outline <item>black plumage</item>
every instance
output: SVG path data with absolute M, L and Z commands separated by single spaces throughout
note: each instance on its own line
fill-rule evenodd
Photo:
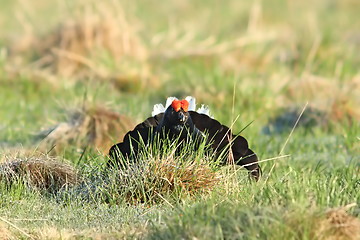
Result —
M 227 126 L 223 125 L 216 120 L 207 115 L 192 111 L 187 111 L 187 106 L 175 108 L 173 104 L 168 107 L 164 113 L 160 113 L 152 117 L 147 118 L 145 121 L 137 125 L 133 130 L 128 132 L 125 136 L 123 142 L 117 144 L 111 147 L 109 153 L 111 160 L 108 164 L 113 165 L 119 162 L 119 158 L 120 154 L 127 157 L 136 159 L 142 141 L 146 145 L 151 143 L 154 137 L 158 134 L 160 138 L 176 139 L 183 142 L 206 140 L 211 147 L 212 151 L 215 152 L 215 156 L 219 156 L 225 150 L 227 154 L 222 156 L 223 165 L 232 162 L 245 167 L 256 180 L 260 178 L 261 171 L 256 154 L 249 148 L 247 140 L 241 136 L 232 134 L 231 130 Z

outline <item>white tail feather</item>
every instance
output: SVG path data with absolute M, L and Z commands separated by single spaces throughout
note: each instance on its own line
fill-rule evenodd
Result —
M 209 107 L 203 104 L 202 104 L 200 108 L 197 109 L 197 112 L 201 114 L 204 114 L 212 118 L 211 114 L 210 113 Z
M 187 100 L 189 103 L 188 111 L 195 111 L 201 114 L 204 114 L 212 118 L 212 117 L 210 114 L 210 112 L 209 107 L 203 104 L 202 103 L 201 107 L 196 110 L 196 100 L 195 98 L 191 96 L 188 96 L 184 99 Z M 163 104 L 155 104 L 153 108 L 152 115 L 153 116 L 158 115 L 156 114 L 164 113 L 166 109 L 170 106 L 174 99 L 175 100 L 179 100 L 175 97 L 168 97 L 166 101 L 166 103 L 165 108 Z
M 184 99 L 187 100 L 189 103 L 188 111 L 195 111 L 196 109 L 196 100 L 195 98 L 191 96 L 188 96 Z
M 175 97 L 168 97 L 166 101 L 165 109 L 166 109 L 171 105 L 174 100 L 179 100 Z
M 153 116 L 157 115 L 158 114 L 165 112 L 166 109 L 164 108 L 163 104 L 159 103 L 161 104 L 155 104 L 153 108 L 152 115 Z

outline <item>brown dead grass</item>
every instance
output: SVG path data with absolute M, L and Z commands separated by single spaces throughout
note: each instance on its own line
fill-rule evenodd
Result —
M 5 144 L 4 148 L 0 148 L 0 164 L 10 159 L 21 158 L 26 158 L 30 156 L 36 157 L 44 155 L 41 152 L 34 149 L 27 148 L 15 146 L 6 146 Z
M 14 235 L 4 223 L 0 223 L 0 239 L 3 240 L 10 240 L 14 239 L 14 240 L 16 239 Z
M 350 123 L 355 123 L 360 121 L 360 97 L 359 93 L 360 91 L 360 78 L 355 76 L 351 81 L 345 82 L 341 82 L 335 79 L 331 79 L 310 75 L 304 75 L 302 79 L 291 82 L 284 88 L 284 95 L 279 97 L 279 102 L 287 104 L 302 104 L 308 101 L 311 108 L 324 112 L 324 116 L 328 116 L 333 122 L 344 120 Z
M 125 170 L 120 170 L 119 181 L 125 183 L 124 187 L 125 191 L 128 191 L 126 195 L 129 202 L 134 203 L 144 202 L 149 203 L 154 203 L 161 202 L 171 196 L 178 200 L 184 197 L 190 197 L 198 194 L 210 192 L 217 184 L 221 178 L 218 172 L 214 171 L 205 161 L 190 161 L 190 160 L 182 162 L 172 156 L 165 158 L 156 158 L 149 160 L 149 163 L 139 170 L 135 171 L 133 169 Z
M 20 41 L 11 48 L 11 59 L 20 62 L 12 67 L 8 67 L 10 72 L 16 72 L 20 71 L 33 76 L 35 80 L 37 76 L 49 80 L 55 85 L 60 78 L 74 79 L 93 78 L 114 82 L 116 87 L 118 87 L 122 90 L 131 89 L 141 89 L 151 84 L 152 87 L 159 86 L 159 82 L 152 76 L 148 61 L 148 53 L 147 49 L 137 34 L 137 30 L 138 26 L 135 21 L 131 22 L 127 19 L 124 9 L 117 2 L 114 1 L 105 3 L 101 2 L 91 3 L 84 3 L 85 7 L 81 8 L 76 13 L 66 13 L 62 22 L 54 29 L 47 34 L 40 36 L 33 36 L 25 38 L 26 42 Z M 27 66 L 22 56 L 30 56 L 31 65 Z M 108 66 L 105 62 L 107 61 L 113 62 Z
M 296 233 L 298 238 L 301 239 L 306 238 L 320 240 L 355 240 L 360 239 L 360 219 L 353 216 L 347 212 L 350 208 L 357 205 L 354 203 L 343 207 L 335 208 L 330 209 L 325 212 L 317 213 L 311 211 L 299 214 L 300 213 L 292 213 L 286 216 L 285 220 L 289 230 L 293 233 Z
M 102 232 L 96 229 L 92 229 L 78 230 L 78 231 L 71 229 L 59 229 L 52 227 L 46 226 L 42 228 L 33 230 L 32 233 L 35 239 L 43 239 L 54 240 L 60 239 L 64 240 L 71 239 L 92 239 L 96 240 L 107 239 L 138 239 L 142 237 L 146 234 L 147 230 L 147 224 L 140 226 L 124 226 L 119 230 L 114 230 L 106 232 Z
M 67 122 L 62 122 L 44 131 L 39 134 L 41 141 L 38 148 L 42 150 L 45 149 L 54 153 L 58 153 L 70 146 L 83 149 L 89 146 L 106 154 L 115 141 L 123 138 L 123 137 L 128 131 L 134 127 L 134 123 L 127 117 L 111 111 L 101 106 L 90 107 L 84 106 L 84 107 L 70 111 L 69 112 Z
M 42 239 L 53 240 L 88 239 L 92 239 L 96 240 L 107 239 L 124 239 L 133 238 L 137 239 L 142 237 L 146 235 L 147 231 L 147 224 L 140 226 L 124 226 L 119 230 L 115 230 L 104 232 L 94 229 L 77 230 L 71 229 L 60 229 L 53 227 L 49 226 L 45 226 L 41 228 L 32 229 L 26 232 L 22 229 L 16 229 L 19 227 L 14 228 L 10 231 L 8 227 L 4 224 L 0 224 L 0 240 L 13 240 L 26 238 L 27 239 Z
M 316 225 L 316 229 L 313 229 L 314 235 L 317 239 L 336 240 L 353 240 L 360 239 L 360 219 L 357 218 L 348 214 L 345 208 L 338 208 L 336 209 L 331 209 L 325 213 L 325 217 L 319 219 Z
M 46 155 L 38 153 L 39 154 L 28 156 L 10 156 L 12 155 L 5 156 L 6 160 L 0 166 L 0 179 L 10 184 L 15 181 L 24 181 L 28 185 L 37 189 L 55 192 L 67 186 L 75 185 L 78 181 L 78 175 L 76 170 L 72 166 L 67 163 Z
M 171 157 L 162 162 L 162 160 L 153 162 L 149 165 L 147 171 L 146 169 L 147 174 L 157 176 L 157 178 L 164 180 L 164 184 L 161 189 L 158 189 L 158 193 L 165 192 L 168 190 L 172 191 L 177 186 L 184 190 L 192 195 L 197 192 L 202 191 L 206 192 L 212 189 L 219 179 L 217 175 L 209 166 L 209 165 L 203 162 L 195 162 L 188 161 L 182 164 L 176 163 L 175 159 Z

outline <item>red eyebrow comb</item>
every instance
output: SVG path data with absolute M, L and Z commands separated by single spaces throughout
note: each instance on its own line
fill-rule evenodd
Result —
M 177 112 L 182 108 L 186 113 L 188 111 L 188 107 L 189 105 L 188 101 L 184 99 L 185 100 L 173 100 L 172 104 L 171 105 L 173 109 Z
M 187 100 L 183 99 L 182 101 L 181 99 L 181 105 L 182 109 L 186 112 L 188 111 L 189 103 Z

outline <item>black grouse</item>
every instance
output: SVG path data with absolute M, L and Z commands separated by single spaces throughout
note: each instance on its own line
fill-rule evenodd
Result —
M 110 158 L 109 165 L 112 166 L 120 162 L 121 156 L 136 159 L 140 149 L 141 142 L 146 145 L 150 144 L 156 134 L 162 139 L 166 138 L 171 139 L 178 139 L 178 141 L 187 143 L 190 141 L 201 141 L 205 139 L 217 156 L 228 148 L 231 149 L 222 159 L 223 164 L 230 162 L 243 166 L 247 169 L 255 180 L 259 179 L 261 171 L 256 154 L 249 148 L 247 140 L 243 137 L 239 135 L 234 135 L 228 127 L 220 123 L 216 120 L 207 115 L 209 110 L 203 106 L 195 112 L 195 98 L 189 97 L 181 101 L 173 97 L 168 99 L 165 110 L 161 103 L 154 106 L 153 116 L 148 118 L 126 134 L 122 142 L 112 146 L 109 152 Z

